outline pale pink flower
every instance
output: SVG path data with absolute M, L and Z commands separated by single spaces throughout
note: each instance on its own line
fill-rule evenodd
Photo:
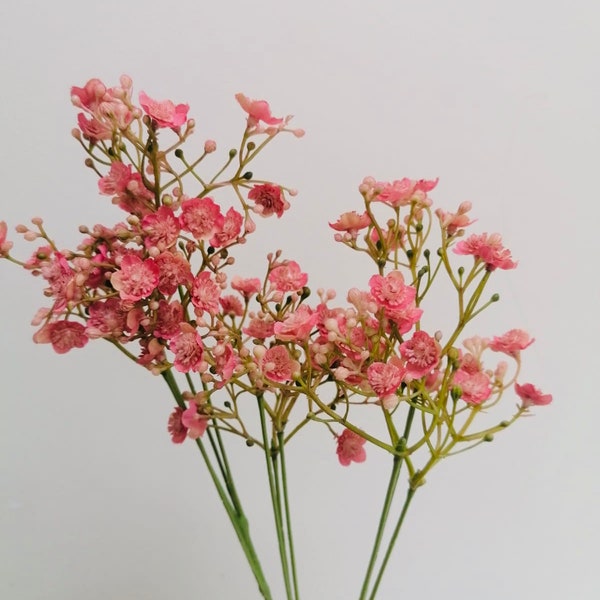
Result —
M 200 317 L 204 311 L 208 312 L 212 315 L 216 315 L 219 311 L 219 299 L 221 290 L 214 280 L 211 279 L 210 272 L 204 271 L 197 275 L 193 282 L 191 296 L 192 303 L 196 308 L 196 314 Z
M 180 225 L 171 208 L 162 205 L 156 212 L 146 215 L 142 221 L 142 227 L 144 231 L 144 246 L 148 248 L 157 247 L 161 252 L 170 248 L 176 244 L 180 231 Z
M 51 343 L 55 352 L 59 354 L 63 354 L 74 348 L 82 348 L 88 343 L 88 338 L 85 332 L 85 328 L 81 323 L 77 322 L 63 320 L 45 324 L 43 327 L 34 334 L 33 339 L 35 343 Z
M 126 191 L 129 182 L 133 176 L 132 165 L 126 165 L 118 160 L 111 163 L 109 172 L 98 180 L 98 187 L 101 194 L 106 195 L 115 195 Z
M 342 214 L 337 221 L 333 223 L 329 223 L 329 225 L 333 230 L 347 232 L 352 238 L 356 238 L 358 234 L 358 231 L 367 227 L 371 224 L 371 220 L 366 210 L 361 216 L 355 211 L 350 211 Z
M 191 233 L 197 240 L 210 238 L 214 233 L 223 228 L 224 219 L 219 206 L 208 196 L 203 198 L 193 198 L 184 200 L 181 206 L 182 212 L 180 216 L 180 221 L 182 229 Z
M 513 261 L 509 250 L 503 247 L 501 237 L 498 233 L 490 234 L 484 233 L 480 235 L 474 234 L 456 244 L 454 252 L 461 255 L 471 255 L 485 263 L 487 270 L 492 271 L 498 268 L 505 270 L 516 268 L 517 263 Z
M 308 275 L 301 271 L 299 264 L 294 261 L 285 261 L 284 263 L 277 266 L 269 273 L 268 279 L 272 286 L 277 291 L 282 292 L 299 291 L 305 286 L 308 280 Z
M 211 247 L 220 248 L 229 245 L 237 241 L 240 235 L 243 221 L 242 215 L 231 206 L 227 212 L 219 228 L 210 240 Z
M 180 323 L 180 333 L 171 338 L 169 342 L 169 349 L 175 354 L 174 366 L 179 372 L 200 371 L 207 365 L 203 361 L 203 344 L 202 339 L 195 328 L 190 323 Z
M 279 219 L 282 216 L 284 211 L 288 209 L 290 205 L 284 197 L 280 186 L 269 184 L 263 184 L 261 185 L 255 185 L 248 194 L 248 199 L 255 201 L 254 212 L 263 217 L 268 217 L 275 213 Z
M 139 256 L 128 254 L 121 261 L 120 270 L 112 273 L 110 280 L 112 287 L 119 292 L 121 298 L 126 301 L 135 302 L 143 298 L 150 296 L 157 286 L 159 281 L 159 267 L 153 259 L 142 260 Z
M 221 306 L 223 315 L 228 316 L 235 316 L 239 317 L 243 316 L 244 312 L 244 308 L 242 303 L 238 296 L 230 295 L 227 295 L 220 297 L 219 302 Z
M 75 277 L 75 273 L 62 253 L 55 252 L 51 259 L 43 262 L 40 266 L 40 271 L 43 278 L 48 282 L 49 286 L 45 291 L 46 295 L 55 298 L 54 312 L 60 312 L 71 301 L 77 301 L 81 298 L 82 290 L 78 284 Z
M 410 340 L 405 342 L 400 345 L 400 352 L 405 361 L 406 373 L 411 379 L 418 379 L 428 374 L 439 364 L 441 350 L 437 341 L 425 332 L 421 330 L 415 332 Z
M 411 330 L 416 323 L 420 320 L 424 310 L 417 308 L 413 301 L 405 306 L 397 309 L 385 309 L 385 314 L 386 318 L 393 322 L 398 332 L 402 335 Z
M 356 433 L 346 428 L 337 439 L 337 453 L 339 462 L 343 466 L 349 466 L 352 462 L 361 463 L 366 460 L 366 452 L 364 447 L 366 440 Z
M 184 411 L 181 407 L 176 407 L 169 417 L 168 424 L 168 431 L 171 436 L 172 442 L 179 444 L 184 442 L 187 436 L 187 427 L 184 426 L 182 422 L 182 416 Z
M 259 293 L 262 287 L 261 279 L 255 278 L 242 278 L 238 276 L 234 276 L 230 283 L 232 288 L 240 293 L 246 299 L 248 299 L 254 295 Z
M 377 275 L 373 275 L 368 282 L 371 289 L 371 294 L 379 306 L 392 311 L 404 308 L 413 303 L 416 296 L 416 289 L 405 284 L 403 276 L 400 271 L 392 271 L 385 276 Z
M 528 333 L 520 329 L 513 329 L 500 336 L 494 337 L 489 343 L 489 348 L 494 351 L 501 352 L 513 357 L 519 357 L 520 351 L 525 349 L 535 341 L 535 339 L 530 337 Z
M 471 220 L 467 213 L 471 210 L 472 206 L 471 202 L 465 201 L 460 204 L 456 213 L 450 213 L 438 208 L 435 212 L 439 219 L 442 228 L 446 230 L 448 236 L 453 236 L 460 230 L 475 222 L 475 220 Z
M 394 181 L 390 183 L 384 182 L 378 182 L 377 185 L 379 191 L 375 199 L 394 207 L 409 205 L 415 190 L 415 182 L 407 178 L 402 178 L 404 179 Z
M 6 240 L 7 234 L 7 225 L 5 221 L 0 221 L 0 257 L 7 255 L 11 248 L 12 248 L 13 244 L 12 242 Z
M 265 340 L 266 339 L 274 334 L 274 321 L 269 317 L 262 318 L 254 317 L 256 318 L 251 318 L 247 326 L 243 329 L 243 333 L 255 339 Z
M 144 110 L 156 123 L 160 127 L 164 127 L 175 128 L 179 127 L 185 123 L 187 119 L 187 113 L 189 109 L 189 105 L 185 104 L 181 104 L 175 105 L 172 101 L 168 100 L 157 101 L 149 97 L 142 91 L 139 95 L 139 100 L 141 105 Z
M 217 345 L 213 351 L 213 355 L 215 360 L 215 369 L 217 374 L 221 377 L 221 381 L 216 383 L 216 388 L 219 389 L 223 387 L 232 377 L 235 369 L 240 362 L 238 357 L 230 343 Z
M 552 395 L 543 393 L 531 383 L 526 383 L 522 385 L 515 383 L 515 391 L 522 401 L 523 408 L 527 408 L 533 405 L 549 405 L 552 401 Z
M 107 89 L 101 80 L 93 78 L 86 82 L 83 88 L 81 88 L 74 86 L 71 89 L 71 99 L 74 106 L 85 108 L 93 112 L 96 110 L 105 96 Z
M 181 252 L 175 252 L 165 251 L 160 254 L 154 259 L 159 271 L 159 277 L 157 287 L 162 294 L 169 296 L 177 291 L 179 285 L 186 286 L 191 284 L 193 280 L 189 262 Z
M 88 117 L 83 113 L 79 113 L 77 116 L 78 125 L 85 138 L 89 139 L 90 141 L 95 142 L 102 140 L 108 140 L 112 139 L 113 133 L 113 126 L 109 123 L 103 122 L 94 117 Z
M 261 121 L 269 125 L 276 125 L 282 123 L 284 119 L 272 117 L 269 105 L 265 100 L 252 100 L 241 93 L 239 93 L 234 96 L 244 111 L 248 113 L 248 126 L 251 127 L 256 126 Z
M 370 365 L 367 370 L 367 378 L 373 392 L 381 399 L 391 396 L 395 396 L 396 392 L 400 386 L 406 371 L 406 370 L 399 357 L 393 356 L 386 362 L 375 362 Z M 386 404 L 390 405 L 389 398 Z M 393 404 L 393 398 L 391 403 Z
M 169 340 L 180 332 L 179 324 L 184 321 L 184 313 L 183 308 L 180 302 L 176 300 L 170 303 L 166 299 L 161 299 L 156 313 L 156 320 L 153 334 L 160 338 Z
M 266 350 L 260 357 L 259 355 L 258 365 L 261 371 L 266 378 L 277 382 L 284 382 L 292 380 L 293 374 L 299 370 L 300 366 L 298 362 L 292 359 L 286 347 L 282 345 L 276 345 Z
M 320 316 L 307 306 L 301 304 L 293 313 L 288 313 L 283 321 L 275 323 L 274 328 L 274 333 L 276 338 L 282 341 L 292 341 L 301 342 L 306 341 L 314 328 Z
M 480 371 L 470 372 L 460 367 L 453 375 L 453 384 L 459 387 L 462 390 L 461 399 L 470 404 L 479 404 L 488 399 L 491 393 L 491 385 L 489 375 Z
M 190 402 L 190 406 L 181 413 L 181 425 L 187 429 L 186 436 L 192 439 L 196 439 L 202 436 L 208 427 L 209 422 L 209 418 L 205 415 L 198 413 L 198 407 L 195 402 Z

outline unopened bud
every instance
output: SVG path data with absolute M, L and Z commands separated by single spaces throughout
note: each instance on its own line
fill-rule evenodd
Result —
M 253 173 L 249 171 L 246 171 L 242 176 L 243 179 L 247 180 L 251 180 L 253 176 Z
M 183 159 L 184 155 L 183 150 L 180 148 L 179 148 L 174 151 L 174 154 L 177 158 L 182 159 Z
M 484 435 L 483 440 L 485 442 L 489 442 L 493 441 L 494 437 L 494 435 L 490 433 L 488 433 Z
M 230 149 L 229 153 L 229 157 L 232 158 L 234 158 L 237 154 L 237 150 L 235 149 Z
M 500 295 L 497 293 L 496 293 L 492 295 L 490 299 L 491 302 L 498 302 L 500 299 Z

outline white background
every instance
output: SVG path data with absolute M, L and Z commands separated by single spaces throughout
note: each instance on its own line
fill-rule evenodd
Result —
M 499 231 L 521 265 L 516 271 L 499 273 L 492 286 L 503 298 L 481 322 L 484 336 L 522 326 L 538 339 L 525 355 L 524 376 L 554 395 L 554 403 L 497 437 L 496 442 L 441 464 L 417 496 L 381 592 L 381 598 L 593 599 L 598 597 L 597 548 L 600 533 L 597 430 L 600 413 L 597 395 L 598 285 L 599 38 L 600 23 L 596 1 L 412 2 L 401 1 L 204 2 L 202 1 L 5 2 L 0 9 L 1 101 L 0 122 L 0 218 L 12 226 L 40 214 L 61 247 L 75 245 L 79 223 L 114 222 L 122 217 L 96 191 L 96 183 L 70 133 L 77 112 L 69 104 L 69 88 L 96 76 L 113 86 L 123 72 L 151 96 L 189 103 L 198 125 L 197 143 L 214 137 L 223 151 L 236 143 L 245 121 L 233 97 L 237 91 L 269 100 L 275 115 L 292 113 L 307 137 L 282 139 L 260 163 L 261 174 L 301 190 L 284 220 L 261 222 L 239 265 L 261 273 L 265 253 L 280 247 L 310 273 L 312 287 L 366 287 L 370 265 L 334 243 L 327 224 L 344 211 L 361 208 L 356 187 L 366 174 L 381 179 L 441 177 L 434 201 L 452 210 L 463 200 L 473 201 L 477 231 Z M 40 282 L 5 263 L 0 264 L 1 374 L 0 597 L 21 600 L 258 598 L 249 569 L 192 445 L 172 446 L 164 428 L 172 405 L 164 384 L 99 342 L 63 357 L 31 342 L 30 318 L 43 302 Z M 355 599 L 386 484 L 389 459 L 371 447 L 368 462 L 345 469 L 337 465 L 332 438 L 319 428 L 289 449 L 303 599 Z M 275 545 L 259 453 L 241 448 L 236 453 L 242 491 L 267 572 L 277 573 Z M 277 599 L 282 597 L 280 581 L 272 577 Z M 31 249 L 18 242 L 22 256 Z

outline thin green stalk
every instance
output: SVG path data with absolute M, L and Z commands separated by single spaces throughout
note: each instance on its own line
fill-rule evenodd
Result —
M 262 395 L 258 395 L 257 399 L 261 424 L 261 427 L 270 493 L 271 497 L 274 517 L 280 557 L 286 592 L 286 596 L 289 600 L 293 600 L 285 541 L 282 521 L 280 495 L 278 492 L 274 465 L 275 461 L 269 441 L 266 424 L 264 402 Z
M 296 600 L 300 599 L 299 592 L 295 556 L 295 551 L 292 530 L 291 516 L 289 504 L 289 498 L 287 480 L 287 475 L 286 462 L 284 448 L 284 436 L 283 432 L 278 432 L 277 435 L 280 453 L 280 464 L 282 485 L 285 516 L 287 535 L 294 592 Z
M 196 442 L 218 494 L 229 517 L 259 588 L 260 592 L 265 600 L 274 600 L 264 574 L 257 554 L 251 539 L 248 522 L 239 502 L 239 498 L 235 497 L 235 507 L 227 496 L 226 491 L 218 477 L 217 473 L 211 463 L 210 458 L 202 441 L 198 438 Z M 171 371 L 167 370 L 161 373 L 179 407 L 185 410 L 186 406 L 176 380 Z
M 416 488 L 409 487 L 405 501 L 403 505 L 401 513 L 391 538 L 372 590 L 368 600 L 375 600 L 376 594 L 391 554 L 405 517 L 413 497 L 416 492 Z
M 401 467 L 404 461 L 403 457 L 396 455 L 393 460 L 393 465 L 380 518 L 375 540 L 367 569 L 361 590 L 359 600 L 365 600 L 373 570 L 376 562 L 387 521 L 399 478 Z M 416 408 L 411 405 L 408 414 L 403 435 L 398 444 L 398 448 L 400 452 L 404 451 L 406 447 Z

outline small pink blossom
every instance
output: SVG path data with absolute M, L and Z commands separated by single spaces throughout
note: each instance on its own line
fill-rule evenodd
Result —
M 350 237 L 355 239 L 358 235 L 358 231 L 367 227 L 371 224 L 371 219 L 366 211 L 360 216 L 356 211 L 344 212 L 337 221 L 333 223 L 329 223 L 329 226 L 336 231 L 343 231 L 348 233 Z
M 227 212 L 219 228 L 210 240 L 211 247 L 219 248 L 227 246 L 237 241 L 240 235 L 242 227 L 243 219 L 242 215 L 231 206 Z
M 498 268 L 503 270 L 516 269 L 517 263 L 513 261 L 509 250 L 503 247 L 501 237 L 498 233 L 490 234 L 484 233 L 480 235 L 474 234 L 456 244 L 454 252 L 461 255 L 471 255 L 485 263 L 488 270 L 492 271 Z
M 268 217 L 275 213 L 279 219 L 290 206 L 289 202 L 284 198 L 282 190 L 280 186 L 269 184 L 263 184 L 261 185 L 255 185 L 248 194 L 248 199 L 255 201 L 254 212 L 263 217 Z
M 157 101 L 149 97 L 142 91 L 139 95 L 139 100 L 141 105 L 144 110 L 156 123 L 160 127 L 164 127 L 175 128 L 179 127 L 185 123 L 187 119 L 187 113 L 189 109 L 189 105 L 185 104 L 181 104 L 175 105 L 172 101 L 168 100 Z
M 274 328 L 275 322 L 269 317 L 261 318 L 255 317 L 250 319 L 248 325 L 242 330 L 244 334 L 249 336 L 255 339 L 264 340 L 274 335 Z
M 184 426 L 182 422 L 182 416 L 184 411 L 181 407 L 176 407 L 169 417 L 167 428 L 173 443 L 179 444 L 184 442 L 187 436 L 187 427 Z
M 398 398 L 396 393 L 401 384 L 406 371 L 401 361 L 398 357 L 394 356 L 386 362 L 375 362 L 370 365 L 367 370 L 367 378 L 372 390 L 382 401 L 388 410 L 394 409 L 398 402 Z
M 470 372 L 462 368 L 453 373 L 453 384 L 461 388 L 462 393 L 460 398 L 469 404 L 480 404 L 489 398 L 491 391 L 490 379 L 488 375 L 480 371 L 474 372 Z
M 405 284 L 403 274 L 399 271 L 392 271 L 385 276 L 377 275 L 373 275 L 368 282 L 371 289 L 371 294 L 379 306 L 392 311 L 404 308 L 413 303 L 416 296 L 416 289 Z
M 221 381 L 216 383 L 215 387 L 218 389 L 222 388 L 225 384 L 231 380 L 235 369 L 240 362 L 238 357 L 230 343 L 216 345 L 218 346 L 213 350 L 213 354 L 215 361 L 215 369 L 217 374 L 221 377 Z
M 97 110 L 107 91 L 106 87 L 100 79 L 92 78 L 86 82 L 83 88 L 81 88 L 74 86 L 71 89 L 71 98 L 73 105 L 93 111 Z
M 264 376 L 268 379 L 278 382 L 284 382 L 292 380 L 293 374 L 299 370 L 300 366 L 298 362 L 292 359 L 286 347 L 282 345 L 275 345 L 267 350 L 259 356 L 258 365 Z
M 522 401 L 523 408 L 527 408 L 533 405 L 537 405 L 541 406 L 550 404 L 553 400 L 552 395 L 543 393 L 531 383 L 526 383 L 522 385 L 515 383 L 515 391 Z
M 196 314 L 200 317 L 204 311 L 208 312 L 212 315 L 216 315 L 219 311 L 219 299 L 221 291 L 220 287 L 211 278 L 210 272 L 204 271 L 197 275 L 193 282 L 191 297 L 192 303 L 197 309 Z
M 109 298 L 103 301 L 96 301 L 88 306 L 89 317 L 86 323 L 86 335 L 90 338 L 109 338 L 120 339 L 123 335 L 127 327 L 126 321 L 127 317 L 127 311 L 123 309 L 120 299 L 115 298 Z
M 241 93 L 239 93 L 234 96 L 242 108 L 248 115 L 248 127 L 254 127 L 261 121 L 269 125 L 276 125 L 282 123 L 284 119 L 272 117 L 269 105 L 265 100 L 252 100 Z
M 411 339 L 405 342 L 400 345 L 400 351 L 402 356 L 406 362 L 406 374 L 413 379 L 418 379 L 428 374 L 438 365 L 440 358 L 440 347 L 437 341 L 424 331 L 420 330 L 414 333 Z
M 244 313 L 244 308 L 242 303 L 238 296 L 230 295 L 220 296 L 219 302 L 221 306 L 223 315 L 226 316 L 238 317 L 242 317 Z
M 277 291 L 282 292 L 299 291 L 305 286 L 308 280 L 308 275 L 301 271 L 299 264 L 294 261 L 288 261 L 275 267 L 269 274 L 268 279 L 272 286 Z
M 276 338 L 282 341 L 291 341 L 302 342 L 306 341 L 314 328 L 320 316 L 307 306 L 301 305 L 297 310 L 287 315 L 283 321 L 275 323 L 274 328 L 274 333 Z
M 119 271 L 112 273 L 110 281 L 115 290 L 119 292 L 121 298 L 126 301 L 132 302 L 136 302 L 141 299 L 149 297 L 157 286 L 159 281 L 159 267 L 153 259 L 142 260 L 139 256 L 128 254 L 122 259 Z
M 70 301 L 77 301 L 81 298 L 82 290 L 75 277 L 76 274 L 63 254 L 59 252 L 54 252 L 53 256 L 48 260 L 43 262 L 40 266 L 40 271 L 43 278 L 48 282 L 49 286 L 45 291 L 45 294 L 55 299 L 55 303 L 53 308 L 54 312 L 60 312 Z
M 261 279 L 255 278 L 242 278 L 238 276 L 234 276 L 231 280 L 231 287 L 240 293 L 246 299 L 248 299 L 254 295 L 259 293 L 262 287 Z
M 361 463 L 366 460 L 366 452 L 364 447 L 366 440 L 356 433 L 346 428 L 337 439 L 337 453 L 339 462 L 343 466 L 349 466 L 352 462 Z
M 8 254 L 14 243 L 6 240 L 7 234 L 7 225 L 5 221 L 0 221 L 0 257 L 5 256 Z
M 79 113 L 77 116 L 78 125 L 85 138 L 93 142 L 112 139 L 113 133 L 113 126 L 109 123 L 103 122 L 94 117 L 88 117 L 83 113 Z
M 179 372 L 200 371 L 206 365 L 203 361 L 203 346 L 202 339 L 195 328 L 190 323 L 182 323 L 180 326 L 180 333 L 174 336 L 169 342 L 169 349 L 175 354 L 174 366 Z
M 98 180 L 98 187 L 101 194 L 106 195 L 114 195 L 125 192 L 128 184 L 133 176 L 132 165 L 126 165 L 118 160 L 111 163 L 109 172 Z
M 182 212 L 180 216 L 180 221 L 182 229 L 191 233 L 197 240 L 209 238 L 223 227 L 224 219 L 219 207 L 210 197 L 186 199 L 181 204 Z
M 156 314 L 156 321 L 154 329 L 154 333 L 157 337 L 168 340 L 180 333 L 180 323 L 184 321 L 184 313 L 183 308 L 180 302 L 176 300 L 170 303 L 161 298 Z
M 386 309 L 384 311 L 386 318 L 393 322 L 396 328 L 401 335 L 403 335 L 412 329 L 415 324 L 420 320 L 424 310 L 417 308 L 413 301 L 405 306 L 397 309 Z
M 155 263 L 159 271 L 159 277 L 157 287 L 162 294 L 169 296 L 175 293 L 180 285 L 186 287 L 192 283 L 193 279 L 189 263 L 185 257 L 181 252 L 176 252 L 164 251 L 155 258 Z
M 460 230 L 475 222 L 474 220 L 471 220 L 467 213 L 471 210 L 472 206 L 471 202 L 465 201 L 460 204 L 456 213 L 450 213 L 438 208 L 435 212 L 439 219 L 442 229 L 446 230 L 448 236 L 453 236 Z
M 535 339 L 530 337 L 528 333 L 520 329 L 513 329 L 500 336 L 494 337 L 489 343 L 489 348 L 496 352 L 501 352 L 513 357 L 519 357 L 520 351 L 525 349 L 533 343 Z
M 196 439 L 202 436 L 208 427 L 209 422 L 209 418 L 205 415 L 198 413 L 198 407 L 195 402 L 190 402 L 190 406 L 181 413 L 181 425 L 187 429 L 186 434 L 187 438 Z
M 161 206 L 156 212 L 146 215 L 142 221 L 142 227 L 144 231 L 144 246 L 148 248 L 157 247 L 161 252 L 170 248 L 176 244 L 180 231 L 180 225 L 172 210 L 166 206 Z
M 33 339 L 35 343 L 51 343 L 55 352 L 59 354 L 63 354 L 74 348 L 82 348 L 88 343 L 88 338 L 85 331 L 85 327 L 80 323 L 71 321 L 62 320 L 48 323 L 34 334 Z

